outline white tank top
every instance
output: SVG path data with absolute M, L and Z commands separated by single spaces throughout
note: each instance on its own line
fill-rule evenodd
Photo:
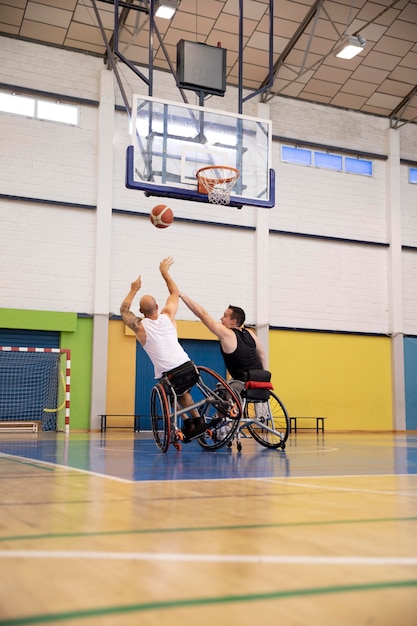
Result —
M 190 360 L 188 355 L 179 343 L 176 329 L 170 318 L 165 314 L 160 314 L 157 319 L 142 318 L 142 323 L 146 333 L 146 341 L 143 347 L 154 365 L 155 377 L 157 379 L 161 378 L 162 374 Z

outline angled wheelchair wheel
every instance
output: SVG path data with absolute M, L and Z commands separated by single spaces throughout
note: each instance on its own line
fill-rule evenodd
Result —
M 245 407 L 244 412 L 244 417 L 248 431 L 255 440 L 266 448 L 278 448 L 285 449 L 285 444 L 289 434 L 289 418 L 284 405 L 278 397 L 271 391 L 269 400 L 266 402 L 248 402 Z
M 170 404 L 164 388 L 159 382 L 153 388 L 151 394 L 151 420 L 153 436 L 156 444 L 161 450 L 163 452 L 167 452 L 170 442 L 170 432 L 171 428 L 170 419 Z
M 207 426 L 207 431 L 200 437 L 197 440 L 200 446 L 208 450 L 216 450 L 228 444 L 233 438 L 239 426 L 241 415 L 241 406 L 239 398 L 235 392 L 226 382 L 222 377 L 212 370 L 202 366 L 198 366 L 200 378 L 193 390 L 193 396 L 200 392 L 200 397 L 204 397 L 208 400 L 199 408 L 200 415 L 205 419 Z

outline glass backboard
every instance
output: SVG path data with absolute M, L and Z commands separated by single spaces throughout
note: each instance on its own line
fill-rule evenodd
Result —
M 126 184 L 128 188 L 141 190 L 150 196 L 172 197 L 195 201 L 208 202 L 207 195 L 198 191 L 196 173 L 200 168 L 212 165 L 236 167 L 241 174 L 231 192 L 230 206 L 250 205 L 272 209 L 275 203 L 275 172 L 270 168 L 271 158 L 272 123 L 267 120 L 213 110 L 198 106 L 171 102 L 145 96 L 133 95 L 131 144 L 127 150 Z

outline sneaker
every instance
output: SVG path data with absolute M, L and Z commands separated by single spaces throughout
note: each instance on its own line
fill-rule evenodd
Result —
M 194 432 L 193 436 L 199 436 L 201 435 L 207 430 L 208 426 L 203 417 L 200 417 L 193 420 L 195 423 Z
M 188 418 L 183 421 L 182 429 L 181 427 L 181 429 L 184 435 L 184 436 L 188 438 L 189 435 L 193 429 L 193 420 L 192 418 Z
M 182 430 L 184 435 L 186 439 L 191 439 L 201 435 L 207 430 L 207 424 L 201 416 L 197 418 L 189 418 L 184 420 Z
M 214 428 L 224 421 L 224 417 L 220 415 L 221 416 L 213 417 L 207 425 L 206 423 L 206 428 Z

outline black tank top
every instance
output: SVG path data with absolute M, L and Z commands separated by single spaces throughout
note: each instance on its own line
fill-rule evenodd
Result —
M 227 355 L 220 346 L 221 351 L 226 367 L 232 378 L 239 380 L 243 380 L 243 372 L 253 369 L 264 369 L 256 350 L 256 344 L 250 332 L 244 328 L 240 330 L 232 328 L 237 338 L 237 347 L 235 351 Z

